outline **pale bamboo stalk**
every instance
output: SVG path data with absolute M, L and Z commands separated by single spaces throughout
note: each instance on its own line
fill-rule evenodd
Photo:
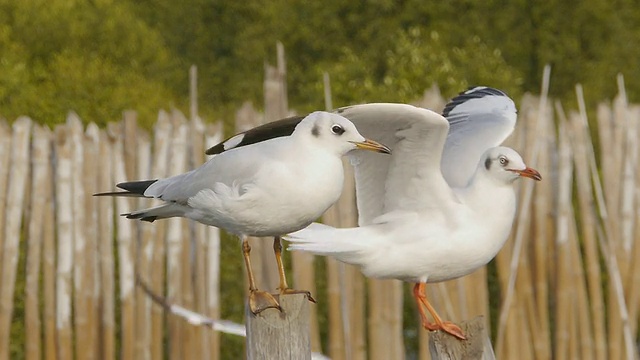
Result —
M 136 359 L 150 359 L 151 315 L 151 301 L 141 288 L 136 285 L 135 296 L 135 331 L 136 335 L 135 342 L 135 355 Z M 150 254 L 145 254 L 144 250 L 150 241 L 153 233 L 154 224 L 150 224 L 145 222 L 138 223 L 139 236 L 135 245 L 136 247 L 135 269 L 136 277 L 148 278 L 150 271 L 149 264 Z M 151 170 L 151 144 L 148 133 L 138 128 L 136 135 L 137 157 L 136 161 L 137 165 L 136 179 L 147 179 L 152 178 L 150 174 Z M 145 208 L 151 205 L 149 200 L 144 198 L 139 198 L 136 205 L 137 208 Z
M 103 359 L 112 359 L 116 357 L 115 340 L 115 310 L 114 299 L 115 295 L 113 241 L 114 237 L 114 199 L 99 199 L 98 204 L 98 248 L 100 300 L 99 310 L 100 316 L 99 357 Z M 113 168 L 113 152 L 112 147 L 114 139 L 105 132 L 100 132 L 99 156 L 102 160 L 98 180 L 98 189 L 112 189 L 114 185 Z M 110 124 L 112 129 L 114 124 Z
M 150 285 L 156 294 L 165 294 L 165 268 L 166 246 L 165 242 L 167 225 L 167 221 L 159 221 L 149 226 L 143 227 L 143 255 L 147 258 L 150 263 L 149 269 Z M 162 178 L 168 176 L 169 157 L 171 146 L 171 136 L 173 129 L 168 113 L 164 111 L 160 111 L 158 115 L 158 119 L 154 127 L 154 138 L 153 155 L 154 155 L 151 173 L 151 178 Z M 164 331 L 164 309 L 153 306 L 151 308 L 151 359 L 158 359 L 164 357 L 163 337 Z
M 206 238 L 207 226 L 196 222 L 191 222 L 192 230 L 195 261 L 193 265 L 193 286 L 194 308 L 199 313 L 208 315 L 206 305 L 206 296 L 207 290 L 206 275 L 206 260 L 208 248 L 208 244 Z M 205 140 L 205 126 L 201 119 L 197 116 L 197 104 L 192 103 L 190 125 L 191 152 L 190 156 L 191 168 L 199 167 L 205 160 Z M 192 347 L 200 359 L 207 360 L 211 358 L 209 350 L 209 338 L 207 335 L 207 330 L 201 327 L 198 327 L 194 329 L 194 343 Z M 198 74 L 192 65 L 192 69 L 190 73 L 192 81 L 192 90 L 196 90 L 195 83 Z M 197 101 L 197 96 L 192 92 L 192 99 Z
M 167 297 L 171 300 L 181 304 L 182 296 L 182 269 L 181 264 L 183 249 L 182 241 L 188 241 L 188 239 L 183 239 L 183 219 L 177 218 L 171 218 L 167 220 L 167 240 L 166 244 L 167 248 L 166 252 L 167 260 Z M 179 174 L 186 171 L 186 166 L 188 125 L 183 121 L 184 119 L 173 116 L 172 119 L 174 129 L 172 139 L 171 149 L 168 168 L 170 174 Z M 183 324 L 179 319 L 169 318 L 169 337 L 170 359 L 179 359 L 183 358 Z
M 523 329 L 523 335 L 521 343 L 525 346 L 522 350 L 521 354 L 525 355 L 532 359 L 537 357 L 535 352 L 539 342 L 538 335 L 540 332 L 538 320 L 535 311 L 535 295 L 533 289 L 534 283 L 532 279 L 531 268 L 528 255 L 522 251 L 519 269 L 519 279 L 516 283 L 516 291 L 520 300 L 518 303 L 520 316 L 521 325 Z M 530 229 L 530 220 L 526 220 L 529 224 Z M 530 350 L 530 353 L 525 352 Z
M 548 284 L 549 270 L 547 264 L 552 262 L 549 253 L 549 247 L 552 247 L 555 236 L 553 225 L 552 204 L 550 204 L 552 198 L 553 180 L 550 176 L 553 172 L 550 159 L 550 155 L 555 153 L 557 144 L 553 124 L 553 109 L 549 101 L 549 85 L 551 77 L 551 67 L 548 63 L 543 70 L 541 91 L 537 114 L 539 131 L 542 135 L 539 139 L 542 145 L 536 166 L 538 171 L 542 174 L 548 174 L 547 180 L 536 185 L 536 194 L 534 202 L 535 236 L 533 242 L 533 257 L 534 267 L 533 271 L 535 295 L 535 318 L 538 326 L 534 336 L 534 348 L 537 359 L 551 359 L 551 332 L 549 322 L 549 306 L 548 301 L 549 291 Z
M 582 237 L 585 255 L 587 278 L 589 288 L 590 318 L 592 322 L 595 352 L 595 359 L 607 359 L 607 350 L 604 315 L 605 311 L 601 282 L 601 274 L 595 229 L 594 225 L 597 221 L 593 207 L 593 193 L 590 179 L 589 162 L 587 155 L 587 139 L 585 139 L 580 116 L 573 116 L 571 120 L 573 131 L 574 162 L 576 166 L 576 181 L 578 192 L 578 202 L 580 209 Z M 565 113 L 560 113 L 562 118 Z
M 523 360 L 534 360 L 533 340 L 533 336 L 531 327 L 529 323 L 527 312 L 527 306 L 523 303 L 528 300 L 522 297 L 518 292 L 518 298 L 515 302 L 515 312 L 514 316 L 517 322 L 521 341 L 519 341 L 518 352 L 517 358 Z
M 44 305 L 43 313 L 44 317 L 43 358 L 46 360 L 57 360 L 57 352 L 56 348 L 57 344 L 56 321 L 56 297 L 55 288 L 56 274 L 55 257 L 56 249 L 54 207 L 54 201 L 52 191 L 50 190 L 51 196 L 48 201 L 46 206 L 47 210 L 44 214 L 43 224 L 43 265 L 42 269 L 43 275 Z M 49 185 L 53 190 L 53 170 L 49 168 Z
M 84 279 L 86 256 L 85 251 L 86 241 L 84 228 L 85 220 L 83 173 L 83 129 L 82 122 L 74 112 L 68 114 L 66 124 L 68 132 L 69 141 L 73 144 L 71 152 L 71 183 L 73 247 L 73 284 L 74 288 L 73 295 L 73 323 L 75 338 L 75 355 L 83 359 L 89 357 L 90 350 L 87 346 L 89 332 L 87 320 L 87 305 L 83 291 L 86 286 Z
M 8 188 L 6 204 L 6 218 L 0 220 L 5 222 L 4 231 L 4 239 L 1 268 L 0 307 L 0 359 L 9 359 L 9 344 L 11 321 L 13 313 L 13 301 L 19 250 L 20 232 L 24 205 L 23 201 L 25 193 L 29 168 L 29 141 L 32 123 L 28 117 L 22 117 L 15 121 L 12 127 L 13 133 L 12 137 L 10 175 L 8 181 Z
M 358 268 L 354 266 L 350 265 L 346 266 L 347 281 L 343 284 L 343 290 L 350 290 L 349 296 L 342 299 L 342 303 L 343 308 L 350 307 L 349 312 L 350 318 L 346 320 L 350 329 L 351 335 L 351 348 L 353 356 L 352 359 L 367 359 L 367 343 L 366 338 L 367 334 L 366 321 L 366 304 L 365 297 L 361 295 L 366 291 L 364 277 Z M 401 311 L 401 305 L 393 304 L 389 304 L 387 311 L 392 313 L 395 311 Z M 393 319 L 397 316 L 391 316 L 388 322 L 391 334 L 398 332 L 393 328 L 394 324 Z M 392 337 L 389 346 L 397 349 L 397 342 Z M 392 288 L 388 291 L 393 294 L 398 291 Z
M 365 335 L 364 322 L 364 311 L 365 305 L 360 294 L 364 293 L 362 278 L 357 269 L 350 265 L 339 263 L 338 268 L 338 283 L 340 290 L 340 305 L 342 316 L 342 325 L 345 342 L 345 356 L 349 359 L 360 359 L 366 356 L 366 350 L 364 340 Z M 338 210 L 339 217 L 333 225 L 339 227 L 352 227 L 357 225 L 357 214 L 355 204 L 355 182 L 353 174 L 353 169 L 348 165 L 348 161 L 343 160 L 343 165 L 345 168 L 345 179 L 343 189 L 341 196 L 335 205 Z
M 595 160 L 595 154 L 590 137 L 585 103 L 581 85 L 577 84 L 576 89 L 582 124 L 584 131 L 584 137 L 590 141 L 587 142 L 590 168 L 596 196 L 596 203 L 604 226 L 597 225 L 598 238 L 600 250 L 606 260 L 607 270 L 611 280 L 612 291 L 615 295 L 610 303 L 616 303 L 618 307 L 618 313 L 622 330 L 624 342 L 624 347 L 627 358 L 632 359 L 635 355 L 636 351 L 634 347 L 633 340 L 629 323 L 628 312 L 624 296 L 624 292 L 615 248 L 613 222 L 604 200 L 603 191 L 598 175 L 598 172 Z M 612 350 L 611 341 L 608 349 Z M 611 327 L 609 330 L 611 335 Z
M 28 228 L 25 298 L 25 359 L 40 360 L 42 355 L 41 330 L 41 321 L 39 305 L 39 282 L 42 257 L 42 243 L 45 211 L 51 211 L 51 207 L 47 206 L 52 199 L 51 188 L 51 132 L 48 128 L 35 125 L 33 132 L 33 140 L 31 160 L 32 167 L 31 186 L 31 206 Z
M 572 183 L 572 163 L 571 159 L 572 153 L 567 136 L 567 124 L 561 117 L 559 125 L 558 164 L 557 222 L 556 249 L 556 287 L 555 342 L 554 358 L 559 359 L 567 358 L 569 351 L 570 331 L 569 325 L 572 320 L 571 290 L 569 272 L 571 259 L 569 255 L 569 243 L 571 224 L 573 218 L 571 189 Z
M 375 280 L 371 279 L 368 283 L 369 303 L 368 330 L 369 352 L 369 359 L 404 359 L 405 355 L 405 351 L 402 340 L 402 282 L 397 280 Z
M 572 338 L 577 339 L 579 348 L 577 357 L 586 360 L 590 360 L 595 358 L 595 349 L 589 305 L 587 302 L 588 298 L 585 275 L 583 269 L 584 266 L 578 242 L 577 227 L 574 214 L 574 219 L 572 222 L 572 232 L 570 250 L 572 258 L 571 263 L 573 267 L 572 272 L 572 283 L 574 294 L 574 309 L 576 316 L 576 327 L 572 329 Z
M 462 305 L 460 310 L 461 312 L 461 319 L 472 319 L 480 315 L 484 316 L 485 324 L 485 328 L 490 334 L 489 307 L 487 280 L 487 270 L 484 266 L 471 274 L 460 279 L 464 292 L 461 299 Z
M 58 358 L 63 359 L 70 359 L 73 355 L 73 340 L 71 318 L 72 305 L 73 229 L 72 168 L 72 146 L 69 131 L 65 125 L 55 127 L 56 137 L 56 181 L 55 193 L 56 199 L 56 217 L 58 240 L 56 282 L 56 321 Z
M 133 253 L 132 248 L 134 233 L 134 228 L 132 221 L 120 215 L 116 220 L 117 228 L 117 234 L 116 238 L 118 249 L 119 281 L 120 294 L 121 324 L 120 340 L 121 348 L 121 357 L 126 360 L 135 358 L 135 284 L 134 265 L 135 257 Z M 113 155 L 113 169 L 116 182 L 126 181 L 128 179 L 125 169 L 125 154 L 123 138 L 119 133 L 114 144 Z M 119 214 L 130 212 L 132 210 L 130 200 L 124 197 L 115 197 L 116 211 Z
M 189 71 L 189 84 L 190 112 L 190 119 L 194 119 L 198 118 L 198 97 L 197 86 L 198 74 L 196 65 L 191 65 Z
M 4 224 L 6 208 L 8 177 L 10 171 L 11 153 L 11 139 L 12 141 L 11 130 L 5 120 L 0 118 L 0 139 L 3 139 L 0 142 L 0 223 Z M 2 254 L 4 247 L 4 241 L 5 235 L 4 231 L 0 231 L 0 259 L 2 258 Z
M 636 261 L 631 262 L 630 276 L 626 285 L 627 293 L 627 303 L 629 307 L 629 317 L 631 321 L 632 336 L 637 338 L 638 332 L 637 321 L 632 320 L 637 319 L 640 306 L 640 262 Z M 635 200 L 635 214 L 636 218 L 634 234 L 636 239 L 640 235 L 640 165 L 636 165 L 636 169 Z M 635 240 L 633 244 L 633 252 L 630 257 L 633 259 L 640 259 L 640 242 Z M 632 121 L 640 121 L 640 106 L 632 106 L 631 111 Z M 636 137 L 640 137 L 640 126 L 636 126 Z
M 639 119 L 636 112 L 628 108 L 625 113 L 626 131 L 626 144 L 623 175 L 621 190 L 621 202 L 620 215 L 621 239 L 622 251 L 618 254 L 623 255 L 627 264 L 631 264 L 632 247 L 634 238 L 634 228 L 635 224 L 634 209 L 635 198 L 633 195 L 635 191 L 636 183 L 636 170 L 638 166 L 638 141 L 637 136 Z M 628 276 L 622 279 L 624 283 L 628 283 Z M 627 275 L 631 274 L 627 269 Z
M 206 227 L 206 244 L 205 248 L 206 254 L 204 279 L 206 292 L 205 293 L 205 313 L 210 318 L 217 320 L 220 318 L 220 229 L 216 227 Z M 203 341 L 203 345 L 207 347 L 207 352 L 211 360 L 218 360 L 220 357 L 220 337 L 218 332 L 207 332 L 203 335 L 207 338 L 207 341 Z M 207 126 L 205 133 L 205 148 L 218 144 L 223 138 L 223 124 L 219 122 L 214 125 Z M 315 314 L 314 310 L 311 315 Z
M 182 299 L 180 303 L 187 308 L 195 308 L 194 304 L 193 275 L 194 270 L 192 253 L 196 240 L 193 236 L 193 223 L 184 219 L 182 222 L 181 256 L 180 263 L 182 267 L 180 271 L 181 281 L 181 286 L 180 295 Z M 179 119 L 180 123 L 185 124 L 186 128 L 185 149 L 185 171 L 195 168 L 191 157 L 194 153 L 193 148 L 198 142 L 200 147 L 199 155 L 204 153 L 201 138 L 195 139 L 196 135 L 191 133 L 192 125 L 180 111 L 174 109 L 173 117 Z M 199 338 L 195 332 L 203 330 L 190 326 L 182 326 L 182 357 L 187 359 L 194 358 L 194 350 L 199 350 Z M 197 166 L 201 165 L 201 161 L 199 161 Z
M 95 123 L 91 123 L 87 126 L 84 138 L 84 167 L 83 171 L 84 187 L 85 235 L 87 239 L 85 258 L 86 269 L 83 282 L 86 286 L 82 290 L 86 304 L 88 331 L 86 345 L 88 358 L 99 358 L 99 353 L 100 316 L 99 305 L 100 292 L 99 279 L 99 246 L 97 225 L 98 221 L 98 201 L 90 195 L 101 191 L 98 185 L 101 159 L 99 155 L 100 141 L 100 130 Z
M 137 123 L 137 113 L 134 111 L 128 110 L 123 112 L 122 128 L 123 144 L 124 153 L 125 175 L 128 180 L 134 178 L 137 172 L 137 157 L 136 153 L 137 149 L 137 144 L 136 146 L 138 128 Z
M 552 121 L 553 115 L 552 107 L 547 105 L 540 109 L 545 113 L 540 115 L 541 137 L 539 141 L 541 142 L 540 155 L 538 159 L 537 170 L 546 176 L 545 180 L 536 185 L 536 194 L 534 198 L 534 239 L 532 243 L 533 252 L 534 272 L 535 304 L 536 320 L 538 324 L 534 346 L 537 359 L 551 359 L 551 345 L 548 298 L 549 294 L 549 268 L 547 264 L 553 262 L 548 260 L 550 251 L 554 250 L 553 241 L 555 235 L 552 215 L 554 182 L 552 176 L 553 172 L 551 162 L 551 154 L 556 154 L 556 140 Z

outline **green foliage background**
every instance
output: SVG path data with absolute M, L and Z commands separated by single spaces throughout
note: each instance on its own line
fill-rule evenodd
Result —
M 28 115 L 38 122 L 53 125 L 64 121 L 67 112 L 74 109 L 84 121 L 102 124 L 119 119 L 124 109 L 138 110 L 141 125 L 151 126 L 160 108 L 188 108 L 188 67 L 194 63 L 199 69 L 200 112 L 205 119 L 232 119 L 233 112 L 247 99 L 259 106 L 262 101 L 263 64 L 275 61 L 275 41 L 282 41 L 287 52 L 289 106 L 301 112 L 323 108 L 322 72 L 330 73 L 335 107 L 365 101 L 413 101 L 435 82 L 448 97 L 476 83 L 505 89 L 516 100 L 525 91 L 538 91 L 543 65 L 552 64 L 551 96 L 572 102 L 575 83 L 584 84 L 588 104 L 613 96 L 616 91 L 615 74 L 624 73 L 629 99 L 637 102 L 640 96 L 640 8 L 634 0 L 548 1 L 522 0 L 431 0 L 306 1 L 300 0 L 245 1 L 215 0 L 0 0 L 0 116 L 11 121 L 20 115 Z M 242 321 L 241 288 L 236 284 L 241 265 L 237 241 L 223 241 L 223 300 L 225 317 Z M 20 357 L 23 341 L 19 318 L 15 318 L 12 356 Z M 241 357 L 242 340 L 225 336 L 223 341 L 236 351 L 227 358 Z M 412 325 L 408 320 L 408 348 L 412 347 Z M 21 316 L 21 303 L 17 302 L 16 317 Z
M 448 97 L 473 84 L 486 84 L 504 89 L 516 98 L 524 91 L 538 91 L 542 66 L 549 62 L 553 68 L 551 94 L 557 98 L 572 99 L 574 84 L 584 83 L 588 100 L 599 100 L 615 94 L 615 74 L 623 72 L 632 101 L 640 92 L 640 7 L 632 0 L 594 0 L 587 2 L 555 0 L 472 1 L 374 0 L 356 2 L 283 0 L 266 1 L 164 0 L 21 0 L 0 0 L 0 115 L 10 120 L 25 114 L 40 122 L 54 124 L 63 121 L 68 110 L 74 110 L 86 121 L 105 122 L 118 119 L 124 109 L 137 109 L 144 124 L 150 125 L 160 107 L 186 108 L 189 65 L 198 65 L 201 112 L 206 118 L 228 118 L 245 99 L 261 104 L 264 61 L 275 62 L 275 41 L 282 41 L 287 52 L 290 105 L 299 111 L 323 108 L 321 75 L 325 70 L 331 75 L 335 106 L 364 101 L 412 101 L 435 81 Z

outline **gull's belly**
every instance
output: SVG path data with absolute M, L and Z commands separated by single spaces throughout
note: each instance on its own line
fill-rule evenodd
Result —
M 203 201 L 189 203 L 194 209 L 188 216 L 196 221 L 222 228 L 239 235 L 260 236 L 272 236 L 281 235 L 300 230 L 319 218 L 340 196 L 344 179 L 341 160 L 336 162 L 339 167 L 330 168 L 331 163 L 316 174 L 311 174 L 303 168 L 294 172 L 287 169 L 261 174 L 254 183 L 235 187 L 222 184 L 206 191 L 210 192 Z
M 505 224 L 499 223 L 480 223 L 476 226 L 465 226 L 449 231 L 445 228 L 436 229 L 423 225 L 405 225 L 405 229 L 413 228 L 402 235 L 414 238 L 407 242 L 398 241 L 387 248 L 379 249 L 375 257 L 375 261 L 370 261 L 363 265 L 362 270 L 368 276 L 386 278 L 395 278 L 412 282 L 438 282 L 454 279 L 469 274 L 490 261 L 502 247 L 508 236 L 511 225 Z

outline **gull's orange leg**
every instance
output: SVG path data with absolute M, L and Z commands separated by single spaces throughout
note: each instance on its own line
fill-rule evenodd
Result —
M 252 269 L 250 259 L 250 255 L 251 247 L 250 247 L 247 239 L 243 237 L 242 240 L 242 250 L 247 271 L 249 283 L 249 307 L 253 314 L 257 314 L 268 308 L 274 308 L 281 311 L 280 303 L 268 292 L 258 290 L 255 284 L 255 280 Z
M 315 299 L 311 296 L 310 292 L 305 290 L 298 290 L 290 289 L 288 286 L 282 260 L 282 249 L 281 238 L 278 236 L 274 237 L 273 247 L 276 260 L 279 272 L 279 289 L 280 294 L 292 294 L 301 293 L 306 295 L 308 300 L 315 303 Z
M 413 289 L 413 294 L 417 304 L 421 318 L 423 327 L 431 331 L 441 330 L 461 340 L 467 340 L 460 328 L 452 322 L 442 321 L 442 320 L 428 301 L 426 297 L 426 283 L 416 283 Z M 428 319 L 424 310 L 423 305 L 434 319 L 434 323 L 431 323 Z

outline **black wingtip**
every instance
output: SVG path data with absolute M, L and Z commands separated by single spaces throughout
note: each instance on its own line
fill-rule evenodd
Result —
M 471 99 L 480 98 L 487 96 L 502 96 L 509 97 L 505 92 L 495 88 L 484 86 L 472 86 L 465 90 L 461 92 L 447 103 L 442 113 L 443 117 L 448 117 L 450 112 L 457 106 Z
M 211 155 L 219 154 L 227 150 L 279 137 L 288 136 L 292 134 L 295 128 L 306 116 L 294 116 L 268 123 L 235 135 L 212 147 L 206 150 L 204 154 Z
M 127 191 L 117 191 L 113 192 L 105 192 L 92 194 L 92 196 L 98 197 L 109 196 L 114 196 L 135 197 L 143 197 L 143 195 L 134 193 Z
M 158 181 L 157 179 L 153 180 L 135 181 L 129 182 L 125 182 L 115 185 L 119 188 L 135 194 L 143 195 L 149 186 Z
M 120 216 L 124 216 L 128 219 L 134 219 L 132 220 L 138 219 L 142 221 L 151 222 L 153 222 L 159 217 L 155 216 L 145 216 L 144 213 L 140 213 L 136 214 L 132 213 L 123 213 L 125 214 L 120 214 Z

